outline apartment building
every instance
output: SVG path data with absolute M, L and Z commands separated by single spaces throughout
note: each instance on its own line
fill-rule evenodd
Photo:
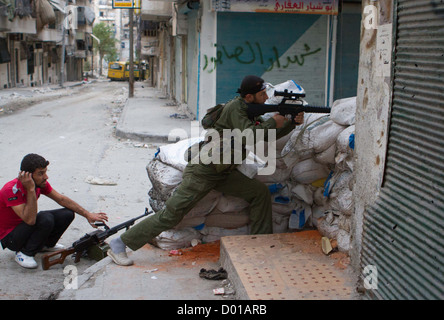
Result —
M 72 81 L 81 80 L 83 75 L 83 66 L 86 59 L 92 55 L 92 27 L 95 17 L 90 0 L 0 0 L 0 89 L 25 86 L 39 86 L 45 84 L 56 84 L 61 82 L 61 77 L 63 74 L 63 81 Z

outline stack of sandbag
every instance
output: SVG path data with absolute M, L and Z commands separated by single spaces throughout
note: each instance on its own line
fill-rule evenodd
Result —
M 330 114 L 306 114 L 303 125 L 299 126 L 286 137 L 287 140 L 282 150 L 281 155 L 286 167 L 290 172 L 289 179 L 281 181 L 273 181 L 273 177 L 255 177 L 266 183 L 279 182 L 281 188 L 272 194 L 273 208 L 273 216 L 275 220 L 288 216 L 288 227 L 290 231 L 312 226 L 316 227 L 322 235 L 332 239 L 337 239 L 339 250 L 348 252 L 350 248 L 350 228 L 353 211 L 352 186 L 353 170 L 354 127 L 356 104 L 356 97 L 334 101 Z M 283 211 L 283 201 L 287 202 Z M 286 233 L 284 225 L 281 230 Z
M 197 203 L 194 207 L 174 229 L 163 232 L 153 240 L 153 244 L 163 249 L 177 249 L 190 246 L 193 240 L 208 242 L 219 240 L 222 236 L 248 234 L 249 230 L 248 203 L 242 199 L 224 194 L 212 189 L 206 196 Z M 161 146 L 153 159 L 146 166 L 148 176 L 152 184 L 152 188 L 148 191 L 150 206 L 156 213 L 163 208 L 167 199 L 171 196 L 182 180 L 183 171 L 187 164 L 184 158 L 184 154 L 190 146 L 202 140 L 201 138 L 190 138 L 171 144 Z
M 337 240 L 339 250 L 345 252 L 350 251 L 351 233 L 351 222 L 354 211 L 354 204 L 352 195 L 353 187 L 353 169 L 355 126 L 356 97 L 336 100 L 332 109 L 330 118 L 337 123 L 342 125 L 347 126 L 338 136 L 336 142 L 336 149 L 335 166 L 325 183 L 323 196 L 326 198 L 326 203 L 328 211 L 327 216 L 320 220 L 318 229 L 326 235 Z

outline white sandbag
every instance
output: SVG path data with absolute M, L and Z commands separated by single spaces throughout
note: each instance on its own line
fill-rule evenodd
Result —
M 277 166 L 273 174 L 269 175 L 256 175 L 254 178 L 257 180 L 266 184 L 271 183 L 276 183 L 286 181 L 290 176 L 291 172 L 291 168 L 284 167 L 280 167 L 279 169 Z
M 357 96 L 353 97 L 341 99 L 334 101 L 333 105 L 331 110 L 330 117 L 334 122 L 338 124 L 347 126 L 355 124 L 356 106 L 356 97 Z
M 267 166 L 267 162 L 264 161 L 251 152 L 249 152 L 248 156 L 244 159 L 240 165 L 238 165 L 236 169 L 243 174 L 251 179 L 258 175 L 261 176 L 270 176 L 261 174 L 261 171 Z
M 346 231 L 342 229 L 339 229 L 337 235 L 336 240 L 337 238 L 338 249 L 340 252 L 344 252 L 347 253 L 350 251 L 351 247 L 351 238 L 350 234 Z
M 228 195 L 223 194 L 220 198 L 214 210 L 216 210 L 220 213 L 237 212 L 239 212 L 249 207 L 249 203 L 243 199 L 229 195 Z
M 297 184 L 297 185 L 292 188 L 291 190 L 293 195 L 294 195 L 299 199 L 305 202 L 306 204 L 311 205 L 313 204 L 314 197 L 313 193 L 316 188 L 315 188 L 310 185 Z
M 319 153 L 316 153 L 313 158 L 316 162 L 326 165 L 333 164 L 335 164 L 336 149 L 336 145 L 334 144 L 333 143 L 330 147 L 323 151 Z
M 190 247 L 192 239 L 201 239 L 202 237 L 201 233 L 193 228 L 186 228 L 179 230 L 168 230 L 163 232 L 153 239 L 153 244 L 158 247 L 164 250 L 170 250 L 183 248 Z
M 298 204 L 297 202 L 293 201 L 292 201 L 287 204 L 283 204 L 275 202 L 272 202 L 272 211 L 284 216 L 289 216 L 294 209 Z
M 344 130 L 344 126 L 338 124 L 334 122 L 327 116 L 318 120 L 311 126 L 307 127 L 306 132 L 303 137 L 307 140 L 305 143 L 313 148 L 315 153 L 319 153 L 329 148 L 333 144 L 334 144 L 338 135 Z
M 197 203 L 186 215 L 186 217 L 200 217 L 205 216 L 211 213 L 216 207 L 219 203 L 222 198 L 223 197 L 221 192 L 215 190 L 211 190 L 208 194 Z
M 320 234 L 330 239 L 336 239 L 337 234 L 339 229 L 337 221 L 337 216 L 335 216 L 332 212 L 328 212 L 324 217 L 318 218 L 317 223 L 317 228 Z
M 175 230 L 180 230 L 186 228 L 197 228 L 205 223 L 206 217 L 204 216 L 185 216 L 179 224 L 174 227 Z
M 183 173 L 179 170 L 158 160 L 157 157 L 149 162 L 146 168 L 148 176 L 153 186 L 156 190 L 162 194 L 168 194 L 182 181 L 182 177 Z
M 279 233 L 285 233 L 289 232 L 288 225 L 290 215 L 282 215 L 278 213 L 273 211 L 272 214 L 272 224 L 273 232 L 274 234 Z
M 275 96 L 274 93 L 276 91 L 283 91 L 287 90 L 289 92 L 304 94 L 305 90 L 298 84 L 293 80 L 287 80 L 287 81 L 274 85 L 267 83 L 267 88 L 266 92 L 268 97 L 269 97 L 266 102 L 266 104 L 278 104 L 282 102 L 283 97 L 281 96 Z
M 329 197 L 328 205 L 334 210 L 342 213 L 349 216 L 354 212 L 353 202 L 352 184 L 353 174 L 349 171 L 343 171 L 338 177 L 333 187 Z
M 354 141 L 355 125 L 351 125 L 345 129 L 339 134 L 337 138 L 336 143 L 337 152 L 342 153 L 349 153 L 353 151 L 354 149 Z
M 284 187 L 271 195 L 272 211 L 286 216 L 290 215 L 293 209 L 299 204 L 297 200 L 292 197 L 291 187 L 289 184 L 282 186 Z
M 159 147 L 159 151 L 155 156 L 164 163 L 169 165 L 179 170 L 183 171 L 188 163 L 185 159 L 185 154 L 189 147 L 203 141 L 204 137 L 199 137 L 195 138 L 184 139 L 172 144 L 163 145 Z
M 316 162 L 313 158 L 308 159 L 297 163 L 293 168 L 291 174 L 291 180 L 297 183 L 302 184 L 309 184 L 321 179 L 328 177 L 330 171 L 327 166 Z
M 221 237 L 227 236 L 240 235 L 245 235 L 249 234 L 249 226 L 244 226 L 239 228 L 233 229 L 229 229 L 214 227 L 208 227 L 206 226 L 199 232 L 203 235 L 202 240 L 205 243 L 217 241 L 221 239 Z
M 310 218 L 312 214 L 312 210 L 310 205 L 305 204 L 301 207 L 299 207 L 292 211 L 292 212 L 289 218 L 289 229 L 292 229 L 299 230 L 303 229 L 307 222 Z
M 324 193 L 324 189 L 322 188 L 318 188 L 314 191 L 313 196 L 313 200 L 314 204 L 321 207 L 325 205 L 327 201 L 327 197 L 325 197 L 323 193 Z
M 342 132 L 338 136 L 336 143 L 337 149 L 337 153 L 335 157 L 335 166 L 337 170 L 346 170 L 353 171 L 354 165 L 354 138 L 355 126 L 353 125 L 347 128 Z
M 249 217 L 247 208 L 239 212 L 234 212 L 220 213 L 216 211 L 211 212 L 208 216 L 205 217 L 205 226 L 210 227 L 217 227 L 229 229 L 234 229 L 239 228 L 245 226 L 249 223 Z
M 313 157 L 315 153 L 320 153 L 326 150 L 335 143 L 338 134 L 344 130 L 344 126 L 339 125 L 331 120 L 328 114 L 307 114 L 304 119 L 304 125 L 301 126 L 293 131 L 292 135 L 281 153 L 288 167 L 292 167 L 295 163 Z
M 318 226 L 318 219 L 325 217 L 327 211 L 325 206 L 321 206 L 315 205 L 313 206 L 312 207 L 312 220 L 313 226 L 317 228 Z

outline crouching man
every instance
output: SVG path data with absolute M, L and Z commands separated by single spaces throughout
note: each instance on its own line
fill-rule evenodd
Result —
M 62 195 L 52 188 L 48 181 L 47 167 L 50 163 L 38 154 L 28 154 L 22 160 L 19 174 L 17 178 L 5 184 L 0 191 L 0 238 L 3 249 L 7 248 L 16 252 L 15 261 L 24 268 L 37 268 L 37 263 L 34 258 L 35 254 L 41 251 L 55 251 L 65 248 L 57 242 L 74 219 L 75 212 L 86 218 L 94 228 L 94 222 L 104 222 L 108 220 L 106 213 L 92 213 L 83 208 L 77 203 L 66 196 Z M 37 202 L 41 194 L 50 198 L 64 208 L 38 212 Z

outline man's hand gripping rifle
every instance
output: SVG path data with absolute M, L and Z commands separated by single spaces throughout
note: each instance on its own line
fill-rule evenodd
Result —
M 75 253 L 75 263 L 79 262 L 83 254 L 88 251 L 91 247 L 101 245 L 105 243 L 105 239 L 116 233 L 122 229 L 126 228 L 128 230 L 135 222 L 135 221 L 152 213 L 152 211 L 150 211 L 146 208 L 144 214 L 129 220 L 111 228 L 110 228 L 104 223 L 96 223 L 96 226 L 103 226 L 105 230 L 101 230 L 99 229 L 92 232 L 86 234 L 78 240 L 74 242 L 70 248 L 64 249 L 51 253 L 47 254 L 42 257 L 42 264 L 43 270 L 47 270 L 52 266 L 56 264 L 62 264 L 67 256 L 71 254 Z
M 284 91 L 275 91 L 273 96 L 282 96 L 283 98 L 280 104 L 275 105 L 269 104 L 248 104 L 247 112 L 248 116 L 251 120 L 266 113 L 273 112 L 279 112 L 282 116 L 291 115 L 291 120 L 293 121 L 297 114 L 302 112 L 309 113 L 330 113 L 331 109 L 330 107 L 325 107 L 304 105 L 304 101 L 301 99 L 305 97 L 305 93 L 294 93 L 285 89 Z M 288 100 L 291 103 L 287 103 Z

